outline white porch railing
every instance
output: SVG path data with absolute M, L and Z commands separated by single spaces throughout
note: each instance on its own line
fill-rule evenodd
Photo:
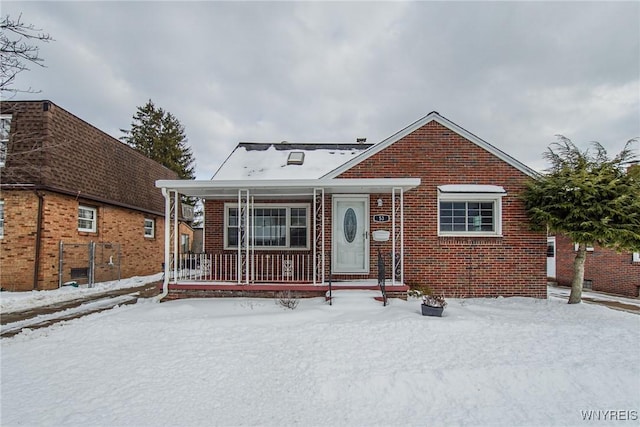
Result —
M 250 282 L 256 282 L 285 283 L 290 282 L 309 283 L 313 281 L 313 266 L 312 255 L 307 253 L 254 253 L 249 256 L 248 263 Z M 190 281 L 238 282 L 237 271 L 238 252 L 227 252 L 225 253 L 185 254 L 179 254 L 177 268 L 177 277 L 173 277 L 173 272 L 171 269 L 171 280 Z

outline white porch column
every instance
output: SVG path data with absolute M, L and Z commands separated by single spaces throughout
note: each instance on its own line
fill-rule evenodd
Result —
M 325 197 L 324 188 L 314 188 L 313 191 L 313 273 L 313 284 L 316 285 L 320 280 L 320 284 L 324 283 L 325 279 L 325 222 L 324 218 L 325 212 L 324 208 L 325 202 Z
M 248 189 L 238 189 L 238 203 L 237 207 L 238 219 L 238 238 L 237 261 L 236 269 L 237 271 L 237 284 L 248 284 L 250 277 L 250 265 L 249 246 L 251 233 L 250 222 L 250 195 Z
M 178 236 L 178 216 L 177 212 L 178 200 L 178 191 L 164 188 L 162 190 L 165 201 L 164 232 L 164 269 L 163 292 L 167 290 L 167 286 L 170 281 L 171 273 L 173 271 L 174 282 L 177 282 L 177 270 L 178 246 L 177 242 Z M 173 253 L 172 250 L 172 241 L 173 243 Z M 160 299 L 167 295 L 165 294 Z
M 173 264 L 174 278 L 174 282 L 177 282 L 178 275 L 177 272 L 179 253 L 178 246 L 179 235 L 178 220 L 178 192 L 173 190 L 173 207 L 172 211 L 173 217 Z
M 170 277 L 170 239 L 171 217 L 171 193 L 166 189 L 162 187 L 162 193 L 164 197 L 165 201 L 164 231 L 164 248 L 163 283 L 163 290 L 162 295 L 158 297 L 158 301 L 168 294 L 168 285 Z
M 392 190 L 392 260 L 391 264 L 392 276 L 392 285 L 395 285 L 396 281 L 396 254 L 399 254 L 399 260 L 398 265 L 400 272 L 400 276 L 401 284 L 404 284 L 404 218 L 403 195 L 403 189 L 395 186 Z M 398 217 L 400 222 L 399 227 L 396 224 Z M 399 245 L 399 253 L 398 250 L 398 243 Z

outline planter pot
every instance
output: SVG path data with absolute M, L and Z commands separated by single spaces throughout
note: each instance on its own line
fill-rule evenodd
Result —
M 441 317 L 444 309 L 444 307 L 435 307 L 423 304 L 421 304 L 422 314 L 422 315 L 427 316 L 434 316 Z

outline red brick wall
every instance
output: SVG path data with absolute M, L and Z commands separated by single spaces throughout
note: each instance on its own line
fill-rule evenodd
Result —
M 342 174 L 339 178 L 396 178 L 419 177 L 423 184 L 404 195 L 405 241 L 405 283 L 411 285 L 427 285 L 435 291 L 453 297 L 516 296 L 546 297 L 546 234 L 529 231 L 529 224 L 523 204 L 518 198 L 528 177 L 518 170 L 464 138 L 435 122 L 431 122 Z M 446 184 L 482 184 L 503 186 L 508 194 L 503 199 L 502 222 L 503 236 L 475 238 L 457 237 L 437 237 L 437 186 Z M 205 205 L 205 252 L 218 251 L 222 248 L 224 220 L 223 201 L 208 201 Z M 378 243 L 370 239 L 370 278 L 377 277 L 377 250 L 379 246 L 387 258 L 387 268 L 390 268 L 391 243 Z M 372 194 L 370 198 L 370 218 L 377 214 L 391 214 L 391 196 Z M 327 194 L 325 202 L 325 250 L 331 252 L 331 196 Z M 391 223 L 377 224 L 371 221 L 370 230 L 391 229 Z M 363 276 L 340 276 L 341 279 L 363 278 Z M 377 207 L 377 198 L 383 198 L 383 207 Z
M 639 296 L 640 284 L 640 262 L 632 262 L 632 254 L 628 252 L 618 253 L 612 250 L 596 246 L 593 251 L 588 251 L 586 257 L 584 279 L 591 281 L 593 290 L 633 297 Z M 573 264 L 576 254 L 574 244 L 569 238 L 559 234 L 556 238 L 556 282 L 562 286 L 570 286 L 573 278 Z
M 342 174 L 339 178 L 388 178 L 421 177 L 421 185 L 405 194 L 405 282 L 410 285 L 427 285 L 437 292 L 456 297 L 503 296 L 517 296 L 546 297 L 546 235 L 529 231 L 529 224 L 523 204 L 518 198 L 528 177 L 507 163 L 436 122 L 431 122 Z M 488 238 L 438 237 L 437 226 L 437 186 L 448 184 L 502 185 L 508 193 L 502 200 L 502 223 L 503 237 Z
M 164 219 L 159 216 L 141 213 L 136 211 L 93 202 L 49 192 L 41 192 L 43 196 L 43 221 L 38 289 L 54 289 L 58 287 L 59 253 L 59 242 L 71 243 L 108 242 L 120 244 L 121 256 L 121 278 L 154 274 L 159 272 L 164 258 Z M 5 220 L 5 229 L 4 238 L 0 240 L 0 263 L 2 267 L 0 275 L 1 286 L 6 290 L 24 291 L 33 289 L 36 225 L 38 198 L 33 191 L 3 191 L 0 196 L 4 200 Z M 81 232 L 77 230 L 79 204 L 96 207 L 98 211 L 98 224 L 96 233 Z M 155 219 L 155 238 L 144 238 L 144 218 Z

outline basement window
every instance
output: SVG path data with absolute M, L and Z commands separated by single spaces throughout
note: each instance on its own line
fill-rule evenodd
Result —
M 302 165 L 304 162 L 305 153 L 300 151 L 294 151 L 288 154 L 287 165 Z
M 88 278 L 88 270 L 90 270 L 86 267 L 78 268 L 73 268 L 73 266 L 70 270 L 70 275 L 71 279 L 79 279 Z

